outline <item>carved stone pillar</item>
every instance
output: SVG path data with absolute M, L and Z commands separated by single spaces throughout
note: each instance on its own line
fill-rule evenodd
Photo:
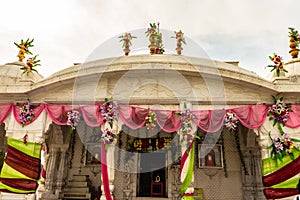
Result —
M 68 173 L 66 172 L 67 164 L 67 156 L 66 156 L 68 148 L 68 142 L 66 138 L 64 141 L 64 135 L 61 127 L 55 124 L 52 124 L 51 128 L 46 136 L 46 142 L 49 147 L 49 152 L 47 164 L 46 168 L 45 191 L 42 195 L 43 200 L 55 200 L 59 198 L 59 194 L 64 184 L 64 176 Z
M 176 200 L 180 199 L 180 191 L 179 191 L 181 183 L 180 180 L 180 165 L 174 165 L 173 167 L 172 165 L 172 169 L 171 167 L 173 177 L 171 178 L 173 179 L 172 182 L 173 189 L 172 190 L 172 200 Z
M 47 191 L 51 191 L 54 195 L 54 190 L 56 181 L 55 179 L 57 170 L 56 168 L 57 162 L 56 164 L 58 152 L 59 150 L 57 146 L 52 146 L 50 149 L 49 155 L 49 159 L 48 164 L 46 167 L 47 175 L 46 173 L 45 186 L 45 190 Z
M 254 200 L 254 195 L 253 181 L 254 183 L 253 176 L 253 172 L 251 168 L 252 164 L 252 158 L 251 151 L 246 150 L 242 152 L 244 156 L 245 165 L 248 171 L 248 174 L 245 174 L 242 169 L 243 186 L 243 190 L 244 194 L 243 195 L 245 200 Z
M 257 200 L 265 200 L 265 197 L 263 193 L 263 189 L 262 176 L 262 169 L 261 154 L 259 150 L 258 149 L 255 151 L 253 151 L 253 160 L 255 168 L 254 170 L 255 174 L 255 185 L 254 189 L 256 192 L 256 194 L 255 195 Z
M 262 176 L 261 163 L 262 161 L 261 154 L 268 155 L 268 149 L 267 151 L 268 141 L 268 135 L 264 134 L 258 134 L 258 130 L 253 130 L 247 129 L 249 130 L 243 130 L 242 134 L 246 134 L 245 141 L 245 145 L 242 150 L 243 152 L 245 163 L 248 173 L 249 174 L 242 173 L 243 184 L 244 200 L 264 200 L 265 198 L 263 194 Z
M 67 159 L 67 155 L 68 145 L 65 144 L 60 147 L 60 161 L 58 171 L 56 183 L 56 193 L 59 194 L 62 190 L 62 188 L 65 184 L 65 178 L 67 173 L 66 169 L 68 165 Z

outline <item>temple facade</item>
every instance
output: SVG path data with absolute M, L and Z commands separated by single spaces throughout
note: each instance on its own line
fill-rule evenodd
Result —
M 255 200 L 266 199 L 263 192 L 262 171 L 262 159 L 271 155 L 268 147 L 271 143 L 268 132 L 277 130 L 264 114 L 255 118 L 255 112 L 263 112 L 263 106 L 273 103 L 272 96 L 284 96 L 285 103 L 296 104 L 300 102 L 300 59 L 294 58 L 285 65 L 288 73 L 281 72 L 279 78 L 273 72 L 265 79 L 239 66 L 237 62 L 223 62 L 207 59 L 168 54 L 124 56 L 98 60 L 72 66 L 45 78 L 36 73 L 21 75 L 20 68 L 25 65 L 21 62 L 8 63 L 0 66 L 0 103 L 4 105 L 31 100 L 29 101 L 44 106 L 38 117 L 30 124 L 23 126 L 16 121 L 16 115 L 13 109 L 4 116 L 4 110 L 0 110 L 3 122 L 0 126 L 0 152 L 3 156 L 7 151 L 7 138 L 21 139 L 28 134 L 28 141 L 43 144 L 42 163 L 46 175 L 38 181 L 38 190 L 32 194 L 19 194 L 0 192 L 0 200 L 25 199 L 58 200 L 106 199 L 103 181 L 102 153 L 99 133 L 103 132 L 103 126 L 92 120 L 94 113 L 82 108 L 81 119 L 72 132 L 60 114 L 73 107 L 99 104 L 111 97 L 120 105 L 122 112 L 111 128 L 118 136 L 113 143 L 105 146 L 109 190 L 116 199 L 140 200 L 151 199 L 182 199 L 181 190 L 187 176 L 192 177 L 184 193 L 197 199 L 214 200 L 236 199 Z M 188 109 L 194 111 L 199 111 L 198 122 L 191 125 L 191 135 L 197 136 L 193 142 L 194 148 L 189 150 L 185 136 L 178 133 L 176 126 L 176 114 Z M 218 125 L 217 121 L 223 120 L 224 112 L 231 109 L 237 109 L 238 116 L 246 115 L 254 121 L 248 123 L 241 117 L 234 134 Z M 143 123 L 137 124 L 138 117 L 148 110 L 155 110 L 158 123 L 150 129 Z M 299 129 L 286 127 L 291 137 L 298 138 Z M 185 165 L 181 164 L 185 151 L 189 153 Z M 175 117 L 163 120 L 161 116 L 165 116 L 173 112 Z M 191 173 L 189 162 L 194 166 Z M 241 112 L 239 108 L 248 108 Z M 201 111 L 208 111 L 204 116 Z

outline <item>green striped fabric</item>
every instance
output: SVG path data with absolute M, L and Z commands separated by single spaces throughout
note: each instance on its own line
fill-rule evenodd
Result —
M 37 143 L 29 142 L 28 141 L 25 145 L 23 140 L 19 140 L 12 138 L 8 138 L 8 143 L 7 153 L 4 160 L 3 166 L 1 170 L 0 177 L 0 191 L 15 193 L 20 193 L 24 194 L 29 193 L 34 193 L 38 186 L 37 180 L 39 179 L 41 167 L 40 161 L 41 155 L 41 149 L 42 145 Z

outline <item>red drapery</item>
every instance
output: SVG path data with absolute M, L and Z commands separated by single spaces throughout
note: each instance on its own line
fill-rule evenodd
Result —
M 4 105 L 0 105 L 0 124 L 3 123 L 3 122 L 10 112 L 12 108 L 13 105 L 11 104 L 2 104 Z
M 204 131 L 209 132 L 215 132 L 222 128 L 225 114 L 228 111 L 235 113 L 241 124 L 250 129 L 254 129 L 260 127 L 264 122 L 267 116 L 268 110 L 268 105 L 262 104 L 252 105 L 239 107 L 226 110 L 195 110 L 191 112 L 196 116 L 193 120 L 198 127 Z M 92 105 L 76 106 L 57 104 L 35 104 L 35 107 L 33 111 L 35 115 L 32 121 L 34 121 L 41 113 L 45 109 L 47 113 L 53 122 L 59 125 L 67 125 L 67 112 L 76 109 L 80 111 L 83 119 L 88 126 L 95 127 L 99 126 L 103 124 L 103 118 L 99 112 L 100 105 Z M 120 118 L 123 122 L 125 124 L 132 129 L 137 129 L 142 127 L 145 122 L 145 117 L 149 114 L 150 109 L 126 105 L 119 105 L 119 109 L 118 113 Z M 151 110 L 156 113 L 157 123 L 161 129 L 167 132 L 172 132 L 177 131 L 180 127 L 180 116 L 176 114 L 179 110 Z M 20 107 L 15 104 L 2 104 L 0 107 L 0 123 L 3 122 L 12 110 L 15 119 L 20 125 L 21 123 L 19 115 L 20 111 Z M 292 128 L 300 127 L 300 104 L 291 104 L 291 110 L 286 126 Z

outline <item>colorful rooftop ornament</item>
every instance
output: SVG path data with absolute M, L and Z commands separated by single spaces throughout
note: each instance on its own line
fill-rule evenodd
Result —
M 123 42 L 122 46 L 123 48 L 123 50 L 125 54 L 125 56 L 128 56 L 130 51 L 130 48 L 128 48 L 132 45 L 131 41 L 133 38 L 137 38 L 136 36 L 132 36 L 131 33 L 125 33 L 125 34 L 118 37 L 119 38 L 121 38 L 120 42 Z
M 164 51 L 164 49 L 162 41 L 162 33 L 159 32 L 159 22 L 157 26 L 156 23 L 150 23 L 150 29 L 149 27 L 145 33 L 146 35 L 149 39 L 150 45 L 148 46 L 150 49 L 150 54 L 162 54 Z
M 274 55 L 273 56 L 269 56 L 269 59 L 275 64 L 273 65 L 269 65 L 266 67 L 270 67 L 274 68 L 272 69 L 271 70 L 272 73 L 275 69 L 276 70 L 276 74 L 278 78 L 280 76 L 280 72 L 289 72 L 284 68 L 284 64 L 282 60 L 283 60 L 281 56 L 278 56 L 278 55 L 274 53 Z
M 17 44 L 15 41 L 14 43 L 20 50 L 19 49 L 19 53 L 17 57 L 19 58 L 19 62 L 23 62 L 24 58 L 25 58 L 25 54 L 27 54 L 31 55 L 33 54 L 29 51 L 29 47 L 33 47 L 34 45 L 32 44 L 34 40 L 35 39 L 30 40 L 29 38 L 25 41 L 22 39 L 20 44 Z
M 289 29 L 290 45 L 288 46 L 292 49 L 288 52 L 291 54 L 292 58 L 298 58 L 299 49 L 298 48 L 300 40 L 300 36 L 298 32 L 298 31 L 291 27 L 287 28 Z
M 22 75 L 26 73 L 27 75 L 31 72 L 34 71 L 38 73 L 39 72 L 35 69 L 34 68 L 38 66 L 40 66 L 40 60 L 38 60 L 36 59 L 38 55 L 33 56 L 35 57 L 31 57 L 27 59 L 26 63 L 27 64 L 19 69 L 23 70 Z
M 176 38 L 177 42 L 177 46 L 176 50 L 178 55 L 181 55 L 181 51 L 183 50 L 182 46 L 182 42 L 183 44 L 187 44 L 186 43 L 185 39 L 184 34 L 182 31 L 182 30 L 177 31 L 179 32 L 174 31 L 175 35 L 175 36 L 170 37 L 172 38 Z

